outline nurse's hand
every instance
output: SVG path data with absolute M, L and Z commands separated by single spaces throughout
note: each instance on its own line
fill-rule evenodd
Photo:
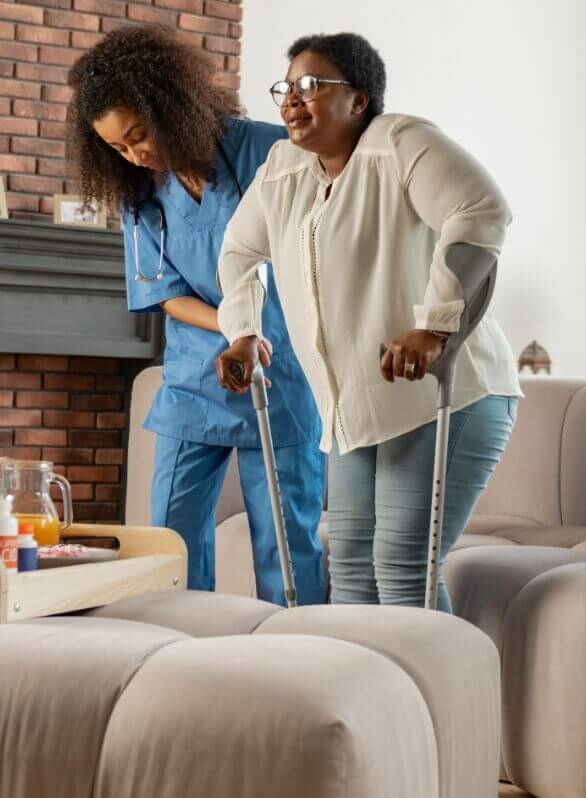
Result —
M 385 380 L 392 382 L 397 378 L 403 377 L 410 381 L 420 380 L 425 376 L 431 364 L 441 356 L 447 335 L 443 339 L 436 334 L 425 330 L 412 330 L 397 337 L 390 343 L 381 358 L 380 365 L 382 375 Z
M 262 366 L 270 366 L 270 356 L 272 352 L 272 346 L 266 339 L 260 340 L 255 336 L 247 336 L 237 340 L 218 357 L 215 362 L 218 380 L 224 388 L 238 394 L 245 393 L 249 388 L 255 366 L 260 359 Z M 238 362 L 244 369 L 244 374 L 242 380 L 237 380 L 232 371 L 232 366 Z M 270 381 L 266 380 L 267 386 L 270 386 Z
M 270 366 L 270 359 L 273 352 L 273 348 L 271 342 L 267 339 L 262 338 L 258 342 L 258 353 L 261 365 L 265 368 Z

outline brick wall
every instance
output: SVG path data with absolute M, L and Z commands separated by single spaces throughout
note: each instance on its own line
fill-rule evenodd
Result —
M 218 70 L 217 81 L 236 93 L 239 86 L 239 63 L 242 11 L 239 0 L 88 0 L 0 0 L 0 171 L 7 184 L 7 201 L 11 218 L 30 219 L 47 219 L 53 212 L 53 194 L 76 192 L 76 184 L 67 179 L 64 152 L 66 106 L 69 96 L 66 84 L 68 69 L 84 50 L 94 45 L 104 33 L 123 25 L 141 23 L 163 24 L 177 29 L 193 43 L 204 48 Z
M 108 358 L 20 355 L 0 355 L 0 455 L 18 459 L 49 460 L 55 463 L 55 470 L 71 481 L 75 520 L 81 522 L 122 521 L 122 470 L 125 459 L 125 432 L 127 425 L 126 397 L 129 378 L 129 363 L 120 359 Z

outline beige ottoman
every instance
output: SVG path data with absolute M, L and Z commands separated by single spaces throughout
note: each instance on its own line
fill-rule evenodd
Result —
M 3 626 L 0 650 L 0 738 L 3 742 L 0 770 L 0 795 L 15 798 L 226 798 L 342 798 L 496 798 L 499 742 L 499 674 L 496 648 L 483 633 L 460 619 L 421 610 L 384 607 L 310 607 L 286 610 L 251 599 L 194 592 L 140 596 L 93 612 L 93 616 L 44 619 Z
M 456 613 L 483 629 L 497 645 L 502 659 L 503 727 L 503 764 L 510 780 L 537 798 L 585 798 L 586 787 L 586 551 L 546 547 L 494 547 L 455 550 L 448 558 L 445 575 Z
M 93 611 L 94 616 L 125 618 L 166 625 L 197 637 L 213 634 L 215 629 L 224 629 L 238 614 L 244 633 L 253 631 L 255 635 L 298 634 L 334 638 L 350 642 L 378 653 L 394 663 L 407 674 L 426 704 L 433 725 L 437 759 L 438 792 L 427 793 L 425 797 L 461 798 L 494 798 L 498 779 L 499 717 L 493 703 L 498 694 L 499 671 L 494 649 L 474 627 L 454 617 L 412 608 L 369 606 L 315 606 L 286 610 L 267 603 L 235 596 L 189 591 L 182 593 L 160 594 L 134 598 Z M 375 791 L 356 792 L 357 796 L 412 796 L 408 793 L 385 792 L 381 783 Z M 387 717 L 380 709 L 375 712 L 382 729 L 398 719 L 393 712 Z M 305 667 L 302 660 L 290 664 L 295 669 Z M 286 688 L 286 671 L 282 670 L 283 684 Z M 254 616 L 257 612 L 259 621 L 254 626 Z M 329 678 L 336 679 L 336 668 Z M 410 763 L 407 755 L 402 764 Z

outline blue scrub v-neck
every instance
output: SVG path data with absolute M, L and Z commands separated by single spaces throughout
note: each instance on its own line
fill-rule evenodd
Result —
M 167 212 L 167 206 L 171 205 L 174 209 L 182 218 L 186 224 L 198 229 L 201 211 L 201 207 L 204 197 L 207 192 L 207 185 L 204 190 L 200 204 L 189 194 L 175 174 L 170 174 L 167 180 L 167 184 L 158 191 L 158 197 Z

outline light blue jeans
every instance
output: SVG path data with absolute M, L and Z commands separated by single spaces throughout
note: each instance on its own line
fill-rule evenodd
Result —
M 335 444 L 329 462 L 329 489 L 328 493 L 330 560 L 333 603 L 373 603 L 423 606 L 424 602 L 436 427 L 433 422 L 376 446 L 361 448 L 341 456 Z M 453 414 L 450 422 L 441 563 L 464 529 L 476 503 L 501 457 L 512 432 L 517 410 L 517 399 L 503 396 L 489 396 Z M 438 609 L 451 612 L 451 602 L 441 577 L 438 589 Z

